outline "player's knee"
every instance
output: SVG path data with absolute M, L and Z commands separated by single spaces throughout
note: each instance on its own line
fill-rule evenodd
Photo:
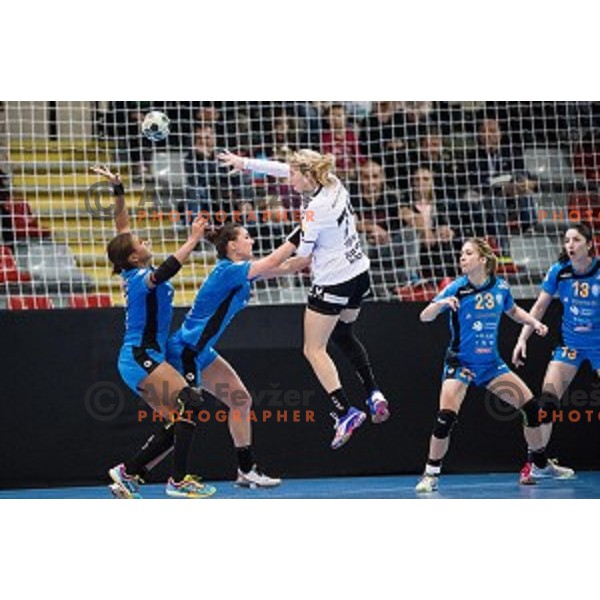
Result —
M 249 413 L 252 407 L 252 399 L 249 393 L 245 390 L 239 390 L 231 394 L 231 408 L 237 411 L 243 415 L 245 415 Z
M 441 440 L 448 438 L 457 421 L 458 416 L 456 412 L 446 409 L 442 409 L 437 414 L 433 432 L 434 437 Z
M 304 355 L 307 360 L 312 363 L 318 360 L 323 353 L 324 349 L 312 344 L 305 344 L 303 350 Z
M 550 423 L 552 420 L 552 415 L 553 411 L 560 409 L 560 400 L 558 396 L 551 392 L 543 392 L 539 399 L 540 419 L 541 423 Z
M 338 321 L 331 335 L 331 340 L 338 345 L 342 346 L 351 342 L 354 336 L 353 323 L 345 323 L 341 321 Z
M 200 410 L 200 406 L 203 402 L 202 392 L 200 388 L 196 388 L 189 386 L 185 386 L 179 393 L 177 399 L 177 404 L 180 418 L 193 421 Z
M 521 409 L 521 413 L 523 417 L 524 427 L 535 428 L 540 426 L 543 421 L 541 419 L 541 411 L 543 412 L 542 406 L 540 401 L 537 397 L 533 397 L 524 404 Z

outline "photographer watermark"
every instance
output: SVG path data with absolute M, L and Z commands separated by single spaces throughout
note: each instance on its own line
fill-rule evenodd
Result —
M 149 421 L 154 422 L 175 422 L 182 419 L 207 423 L 213 420 L 220 423 L 247 421 L 253 423 L 261 422 L 266 423 L 315 423 L 315 412 L 311 410 L 302 411 L 298 409 L 282 409 L 274 411 L 266 409 L 258 411 L 252 410 L 245 413 L 238 409 L 218 409 L 213 412 L 207 409 L 194 410 L 190 409 L 181 411 L 175 410 L 159 412 L 155 410 L 137 409 L 137 422 Z
M 114 383 L 109 381 L 100 381 L 92 385 L 87 391 L 84 400 L 84 405 L 87 413 L 95 420 L 103 422 L 109 422 L 119 417 L 123 412 L 125 405 L 125 399 L 122 389 Z
M 520 412 L 514 406 L 521 406 L 524 402 L 523 391 L 521 386 L 510 381 L 500 380 L 491 388 L 486 389 L 484 400 L 486 411 L 491 415 L 493 419 L 502 422 L 509 422 L 519 418 Z M 511 398 L 510 402 L 504 398 Z
M 539 420 L 548 423 L 585 423 L 600 422 L 600 383 L 593 383 L 589 390 L 569 389 L 562 395 L 559 407 L 542 407 L 539 411 Z M 522 388 L 510 382 L 502 381 L 492 388 L 485 391 L 484 401 L 486 410 L 496 421 L 507 422 L 520 418 L 520 410 L 516 409 L 515 405 L 523 406 L 525 399 Z M 558 396 L 552 386 L 546 385 L 545 393 Z M 515 403 L 503 401 L 501 396 L 508 396 L 514 399 Z M 558 386 L 562 389 L 567 388 L 570 381 Z

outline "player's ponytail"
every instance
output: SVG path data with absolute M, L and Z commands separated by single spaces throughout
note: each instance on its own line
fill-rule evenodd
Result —
M 585 238 L 587 244 L 591 244 L 588 253 L 589 256 L 595 256 L 593 240 L 593 235 L 591 229 L 587 224 L 583 223 L 577 223 L 568 227 L 568 228 L 565 232 L 572 229 L 577 231 L 581 235 Z M 570 260 L 568 255 L 563 245 L 562 251 L 559 256 L 558 262 L 562 263 L 566 263 Z
M 482 238 L 472 238 L 466 241 L 471 243 L 477 250 L 480 256 L 486 259 L 486 264 L 485 268 L 487 275 L 494 275 L 497 269 L 498 261 L 497 257 L 494 253 L 488 242 Z
M 211 243 L 216 247 L 218 259 L 227 258 L 228 243 L 237 239 L 240 229 L 242 229 L 242 225 L 237 223 L 227 223 L 220 227 L 214 227 L 206 228 L 204 234 L 204 239 Z
M 291 167 L 297 169 L 304 175 L 311 175 L 316 182 L 322 186 L 330 185 L 333 181 L 331 175 L 335 165 L 335 157 L 331 154 L 324 155 L 312 150 L 304 149 L 297 152 L 293 153 L 288 161 Z
M 129 257 L 135 252 L 134 243 L 134 236 L 130 233 L 123 233 L 118 235 L 110 241 L 107 247 L 107 253 L 109 260 L 113 266 L 113 274 L 118 274 L 133 267 L 129 262 Z

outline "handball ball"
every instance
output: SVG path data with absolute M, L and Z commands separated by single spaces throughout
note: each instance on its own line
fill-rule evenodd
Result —
M 169 134 L 169 128 L 170 120 L 164 113 L 157 111 L 153 111 L 146 114 L 142 123 L 142 132 L 148 139 L 154 142 L 158 142 L 164 140 Z

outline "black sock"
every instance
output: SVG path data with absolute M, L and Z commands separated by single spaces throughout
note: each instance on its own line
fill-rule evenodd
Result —
M 548 460 L 546 454 L 546 449 L 542 447 L 542 449 L 535 451 L 528 450 L 528 461 L 533 463 L 537 467 L 542 469 L 547 466 Z
M 348 411 L 350 407 L 348 400 L 344 391 L 341 387 L 340 389 L 334 391 L 329 394 L 329 397 L 334 406 L 335 413 L 341 416 L 345 415 Z
M 361 381 L 368 395 L 379 388 L 373 373 L 368 354 L 364 346 L 356 336 L 355 336 L 352 323 L 344 323 L 340 321 L 336 326 L 332 335 L 331 339 L 347 358 L 352 365 L 357 375 Z
M 356 372 L 362 383 L 364 387 L 367 394 L 369 395 L 379 388 L 374 375 L 371 365 L 368 363 L 358 368 L 356 368 Z
M 247 446 L 241 447 L 236 448 L 238 463 L 239 468 L 242 473 L 247 473 L 251 471 L 254 465 L 254 458 L 251 444 Z
M 184 420 L 180 420 L 175 423 L 174 429 L 175 431 L 174 467 L 172 476 L 175 482 L 181 482 L 188 473 L 188 461 L 195 428 L 195 424 Z
M 174 426 L 170 423 L 167 427 L 163 427 L 149 438 L 141 449 L 131 458 L 124 463 L 126 472 L 130 475 L 133 475 L 145 478 L 149 470 L 160 456 L 168 452 L 172 448 L 174 441 Z

